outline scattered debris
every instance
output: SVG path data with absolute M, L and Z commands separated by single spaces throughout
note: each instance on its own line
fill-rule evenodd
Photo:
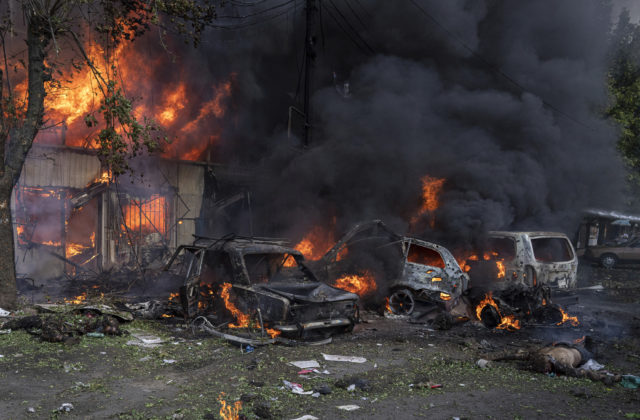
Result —
M 590 359 L 580 367 L 582 369 L 594 371 L 598 371 L 604 368 L 604 365 L 603 365 L 592 359 Z
M 640 387 L 640 378 L 639 376 L 631 375 L 622 375 L 621 384 L 624 388 L 635 389 L 636 389 Z
M 365 357 L 350 356 L 334 355 L 330 355 L 322 353 L 323 356 L 325 360 L 330 361 L 346 362 L 359 363 L 364 363 L 367 361 Z
M 292 393 L 302 395 L 310 395 L 314 393 L 313 391 L 304 391 L 304 389 L 301 384 L 294 383 L 284 380 L 283 379 L 284 386 L 289 389 Z
M 0 310 L 0 317 L 5 317 L 9 316 L 11 312 L 3 309 L 1 307 Z
M 318 420 L 320 419 L 316 417 L 311 415 L 304 415 L 304 416 L 296 418 L 291 420 Z
M 69 403 L 64 403 L 56 410 L 59 412 L 69 412 L 73 410 L 74 408 L 73 404 Z
M 292 365 L 300 369 L 307 369 L 320 368 L 320 366 L 318 362 L 314 360 L 310 360 L 306 361 L 300 361 L 288 362 Z
M 157 347 L 166 342 L 166 340 L 156 336 L 145 334 L 137 331 L 135 332 L 131 332 L 131 336 L 135 339 L 127 341 L 126 345 L 133 345 L 141 347 L 149 348 L 153 348 Z
M 337 406 L 338 409 L 348 411 L 354 411 L 359 409 L 361 408 L 357 405 L 353 404 L 351 405 L 349 405 Z
M 484 359 L 480 359 L 476 361 L 476 364 L 479 368 L 484 369 L 490 367 L 490 363 L 488 360 Z

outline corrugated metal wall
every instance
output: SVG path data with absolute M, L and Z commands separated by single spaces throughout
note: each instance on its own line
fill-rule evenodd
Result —
M 84 188 L 93 180 L 100 176 L 100 162 L 97 156 L 73 149 L 67 148 L 41 147 L 33 146 L 27 158 L 19 181 L 22 186 L 29 187 L 49 187 Z

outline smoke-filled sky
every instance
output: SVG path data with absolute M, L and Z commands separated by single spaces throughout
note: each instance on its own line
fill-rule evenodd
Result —
M 313 140 L 308 150 L 301 151 L 299 139 L 286 138 L 287 107 L 293 103 L 302 59 L 303 1 L 286 15 L 241 31 L 213 31 L 205 44 L 212 76 L 237 71 L 234 105 L 235 118 L 222 139 L 220 159 L 259 167 L 261 176 L 253 190 L 257 233 L 299 236 L 315 225 L 328 225 L 335 216 L 339 231 L 360 220 L 381 218 L 402 232 L 410 228 L 408 220 L 420 210 L 421 176 L 446 178 L 433 232 L 426 223 L 411 227 L 416 235 L 452 242 L 471 241 L 488 229 L 539 229 L 575 232 L 581 208 L 620 208 L 624 181 L 623 167 L 615 151 L 616 127 L 600 118 L 607 101 L 606 66 L 612 11 L 605 1 L 552 1 L 416 1 L 441 27 L 408 1 L 323 0 L 313 98 Z M 221 11 L 221 15 L 250 13 L 250 9 L 233 6 Z M 349 95 L 345 95 L 343 82 L 349 82 Z
M 213 103 L 222 83 L 231 81 L 231 95 L 224 99 L 225 113 L 203 119 L 208 132 L 192 134 L 186 143 L 216 141 L 216 149 L 206 155 L 220 162 L 257 170 L 252 192 L 254 234 L 282 235 L 298 239 L 315 226 L 334 226 L 339 234 L 357 221 L 380 218 L 399 231 L 449 243 L 473 243 L 489 229 L 539 229 L 575 232 L 582 208 L 622 209 L 625 171 L 615 150 L 616 128 L 601 117 L 607 102 L 606 78 L 609 30 L 625 1 L 585 0 L 398 0 L 322 0 L 317 33 L 317 54 L 313 83 L 312 141 L 308 149 L 301 148 L 299 116 L 293 124 L 293 136 L 287 136 L 288 107 L 301 107 L 305 0 L 261 0 L 253 2 L 229 1 L 219 12 L 218 26 L 205 33 L 201 49 L 183 48 L 170 34 L 163 41 L 176 55 L 175 63 L 153 58 L 152 45 L 163 53 L 152 33 L 135 48 L 140 52 L 141 74 L 160 87 L 145 94 L 158 107 L 168 101 L 165 90 L 186 80 L 185 99 Z M 436 214 L 427 214 L 417 223 L 409 223 L 421 209 L 422 177 L 446 178 Z M 190 104 L 191 115 L 176 106 L 182 119 L 203 113 Z M 163 62 L 153 70 L 145 68 L 154 62 Z

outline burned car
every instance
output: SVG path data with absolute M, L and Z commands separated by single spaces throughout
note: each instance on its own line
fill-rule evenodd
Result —
M 357 224 L 341 238 L 320 260 L 313 263 L 313 267 L 320 278 L 329 283 L 335 283 L 335 280 L 348 273 L 373 272 L 378 288 L 377 297 L 388 297 L 388 307 L 394 314 L 409 315 L 418 311 L 422 314 L 438 309 L 449 310 L 458 303 L 458 299 L 467 287 L 469 278 L 462 270 L 453 256 L 447 249 L 439 245 L 414 238 L 398 235 L 379 220 Z
M 185 317 L 192 318 L 203 308 L 203 302 L 212 295 L 215 312 L 232 313 L 236 319 L 236 326 L 252 318 L 289 337 L 307 337 L 328 334 L 352 329 L 356 320 L 358 296 L 320 282 L 304 263 L 304 257 L 300 252 L 288 247 L 282 242 L 249 238 L 211 239 L 199 238 L 191 245 L 179 246 L 165 269 L 170 270 L 180 260 L 179 269 L 173 273 L 183 282 L 180 288 L 180 299 Z M 229 303 L 230 297 L 229 291 L 233 292 L 235 302 Z
M 519 284 L 524 286 L 533 287 L 540 284 L 562 289 L 574 289 L 577 284 L 577 271 L 578 261 L 573 246 L 565 234 L 554 232 L 527 232 L 493 231 L 489 233 L 488 244 L 490 259 L 500 263 L 501 271 L 492 284 L 492 289 L 496 290 L 505 289 Z M 472 270 L 471 274 L 472 282 L 475 281 Z

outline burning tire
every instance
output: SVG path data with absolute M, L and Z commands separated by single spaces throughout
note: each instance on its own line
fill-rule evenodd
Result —
M 600 258 L 600 262 L 601 266 L 608 269 L 612 268 L 617 264 L 618 258 L 613 254 L 603 254 Z
M 413 311 L 415 307 L 415 301 L 413 295 L 410 290 L 406 289 L 401 289 L 394 292 L 389 298 L 389 306 L 392 313 L 396 315 L 410 315 Z
M 484 326 L 490 329 L 496 328 L 501 322 L 502 317 L 498 311 L 494 306 L 490 305 L 485 305 L 482 309 L 480 313 L 480 319 Z

